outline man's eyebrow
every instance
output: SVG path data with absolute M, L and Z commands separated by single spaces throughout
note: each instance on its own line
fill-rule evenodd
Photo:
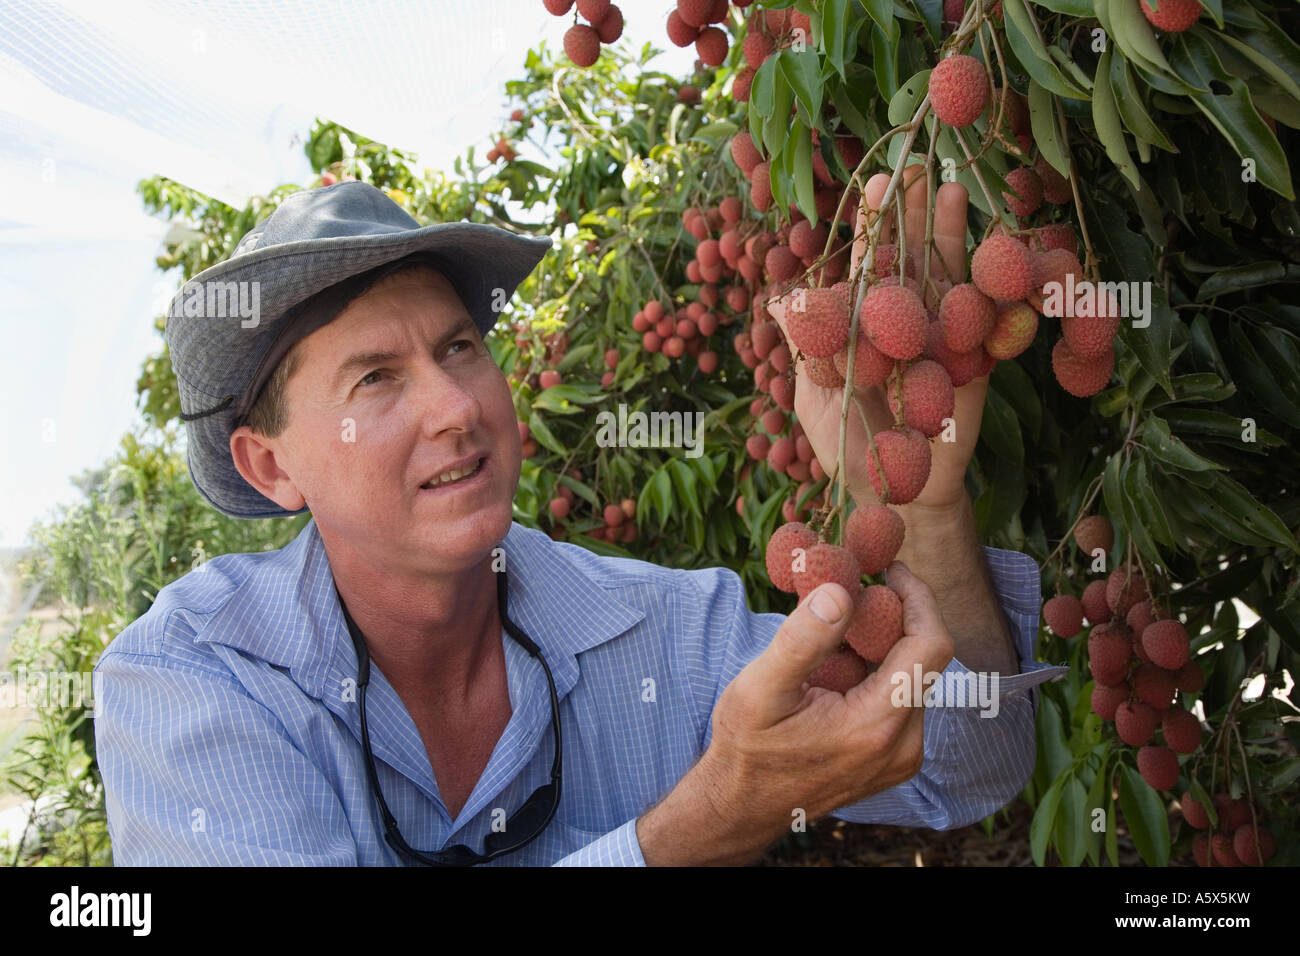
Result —
M 333 376 L 332 385 L 336 387 L 352 374 L 369 366 L 384 364 L 402 358 L 405 352 L 387 350 L 356 352 L 339 366 Z M 436 344 L 439 348 L 455 337 L 476 327 L 471 317 L 465 316 L 439 338 Z

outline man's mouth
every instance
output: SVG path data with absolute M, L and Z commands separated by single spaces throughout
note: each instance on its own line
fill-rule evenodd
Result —
M 471 479 L 481 471 L 485 458 L 480 457 L 461 467 L 451 469 L 441 474 L 421 485 L 421 489 L 430 490 L 448 486 Z

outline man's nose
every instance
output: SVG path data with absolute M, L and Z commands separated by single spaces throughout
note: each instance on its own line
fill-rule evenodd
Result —
M 412 398 L 417 403 L 424 429 L 431 438 L 445 430 L 470 431 L 482 417 L 482 406 L 470 387 L 470 383 L 449 372 L 430 358 L 420 365 Z

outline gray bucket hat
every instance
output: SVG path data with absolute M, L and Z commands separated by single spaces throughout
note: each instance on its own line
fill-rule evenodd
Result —
M 443 265 L 481 334 L 487 335 L 520 282 L 534 269 L 551 245 L 551 239 L 522 237 L 491 225 L 458 222 L 422 226 L 381 190 L 360 181 L 349 181 L 290 195 L 268 218 L 244 235 L 230 258 L 190 279 L 169 303 L 165 334 L 178 384 L 182 420 L 186 422 L 188 470 L 198 491 L 217 510 L 232 517 L 257 518 L 297 515 L 282 508 L 247 482 L 234 466 L 228 443 L 256 375 L 287 323 L 286 311 L 345 279 L 417 253 L 433 253 Z

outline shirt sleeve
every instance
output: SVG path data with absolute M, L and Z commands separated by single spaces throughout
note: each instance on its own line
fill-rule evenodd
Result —
M 618 828 L 558 860 L 552 866 L 646 866 L 636 833 L 636 819 L 632 819 Z
M 1033 662 L 1040 610 L 1040 579 L 1036 563 L 1029 555 L 985 546 L 984 551 L 998 604 L 1008 616 L 1021 673 L 984 681 L 954 658 L 942 674 L 942 686 L 964 694 L 963 706 L 952 706 L 956 693 L 950 693 L 940 706 L 928 706 L 924 718 L 924 766 L 913 779 L 833 812 L 833 816 L 851 822 L 948 829 L 973 824 L 1011 801 L 1022 789 L 1035 763 L 1034 719 L 1038 684 L 1067 673 L 1069 669 Z M 715 633 L 729 633 L 704 659 L 713 680 L 710 706 L 701 723 L 701 752 L 712 737 L 711 710 L 724 689 L 746 664 L 767 648 L 784 618 L 773 614 L 754 614 L 746 609 L 738 580 L 733 576 L 730 583 L 718 587 L 713 594 Z M 734 616 L 725 631 L 721 619 L 725 610 Z
M 202 669 L 152 656 L 108 651 L 101 658 L 94 671 L 96 753 L 105 789 L 108 828 L 116 866 L 356 866 L 358 854 L 340 801 L 318 769 L 293 744 L 274 715 L 233 680 Z

